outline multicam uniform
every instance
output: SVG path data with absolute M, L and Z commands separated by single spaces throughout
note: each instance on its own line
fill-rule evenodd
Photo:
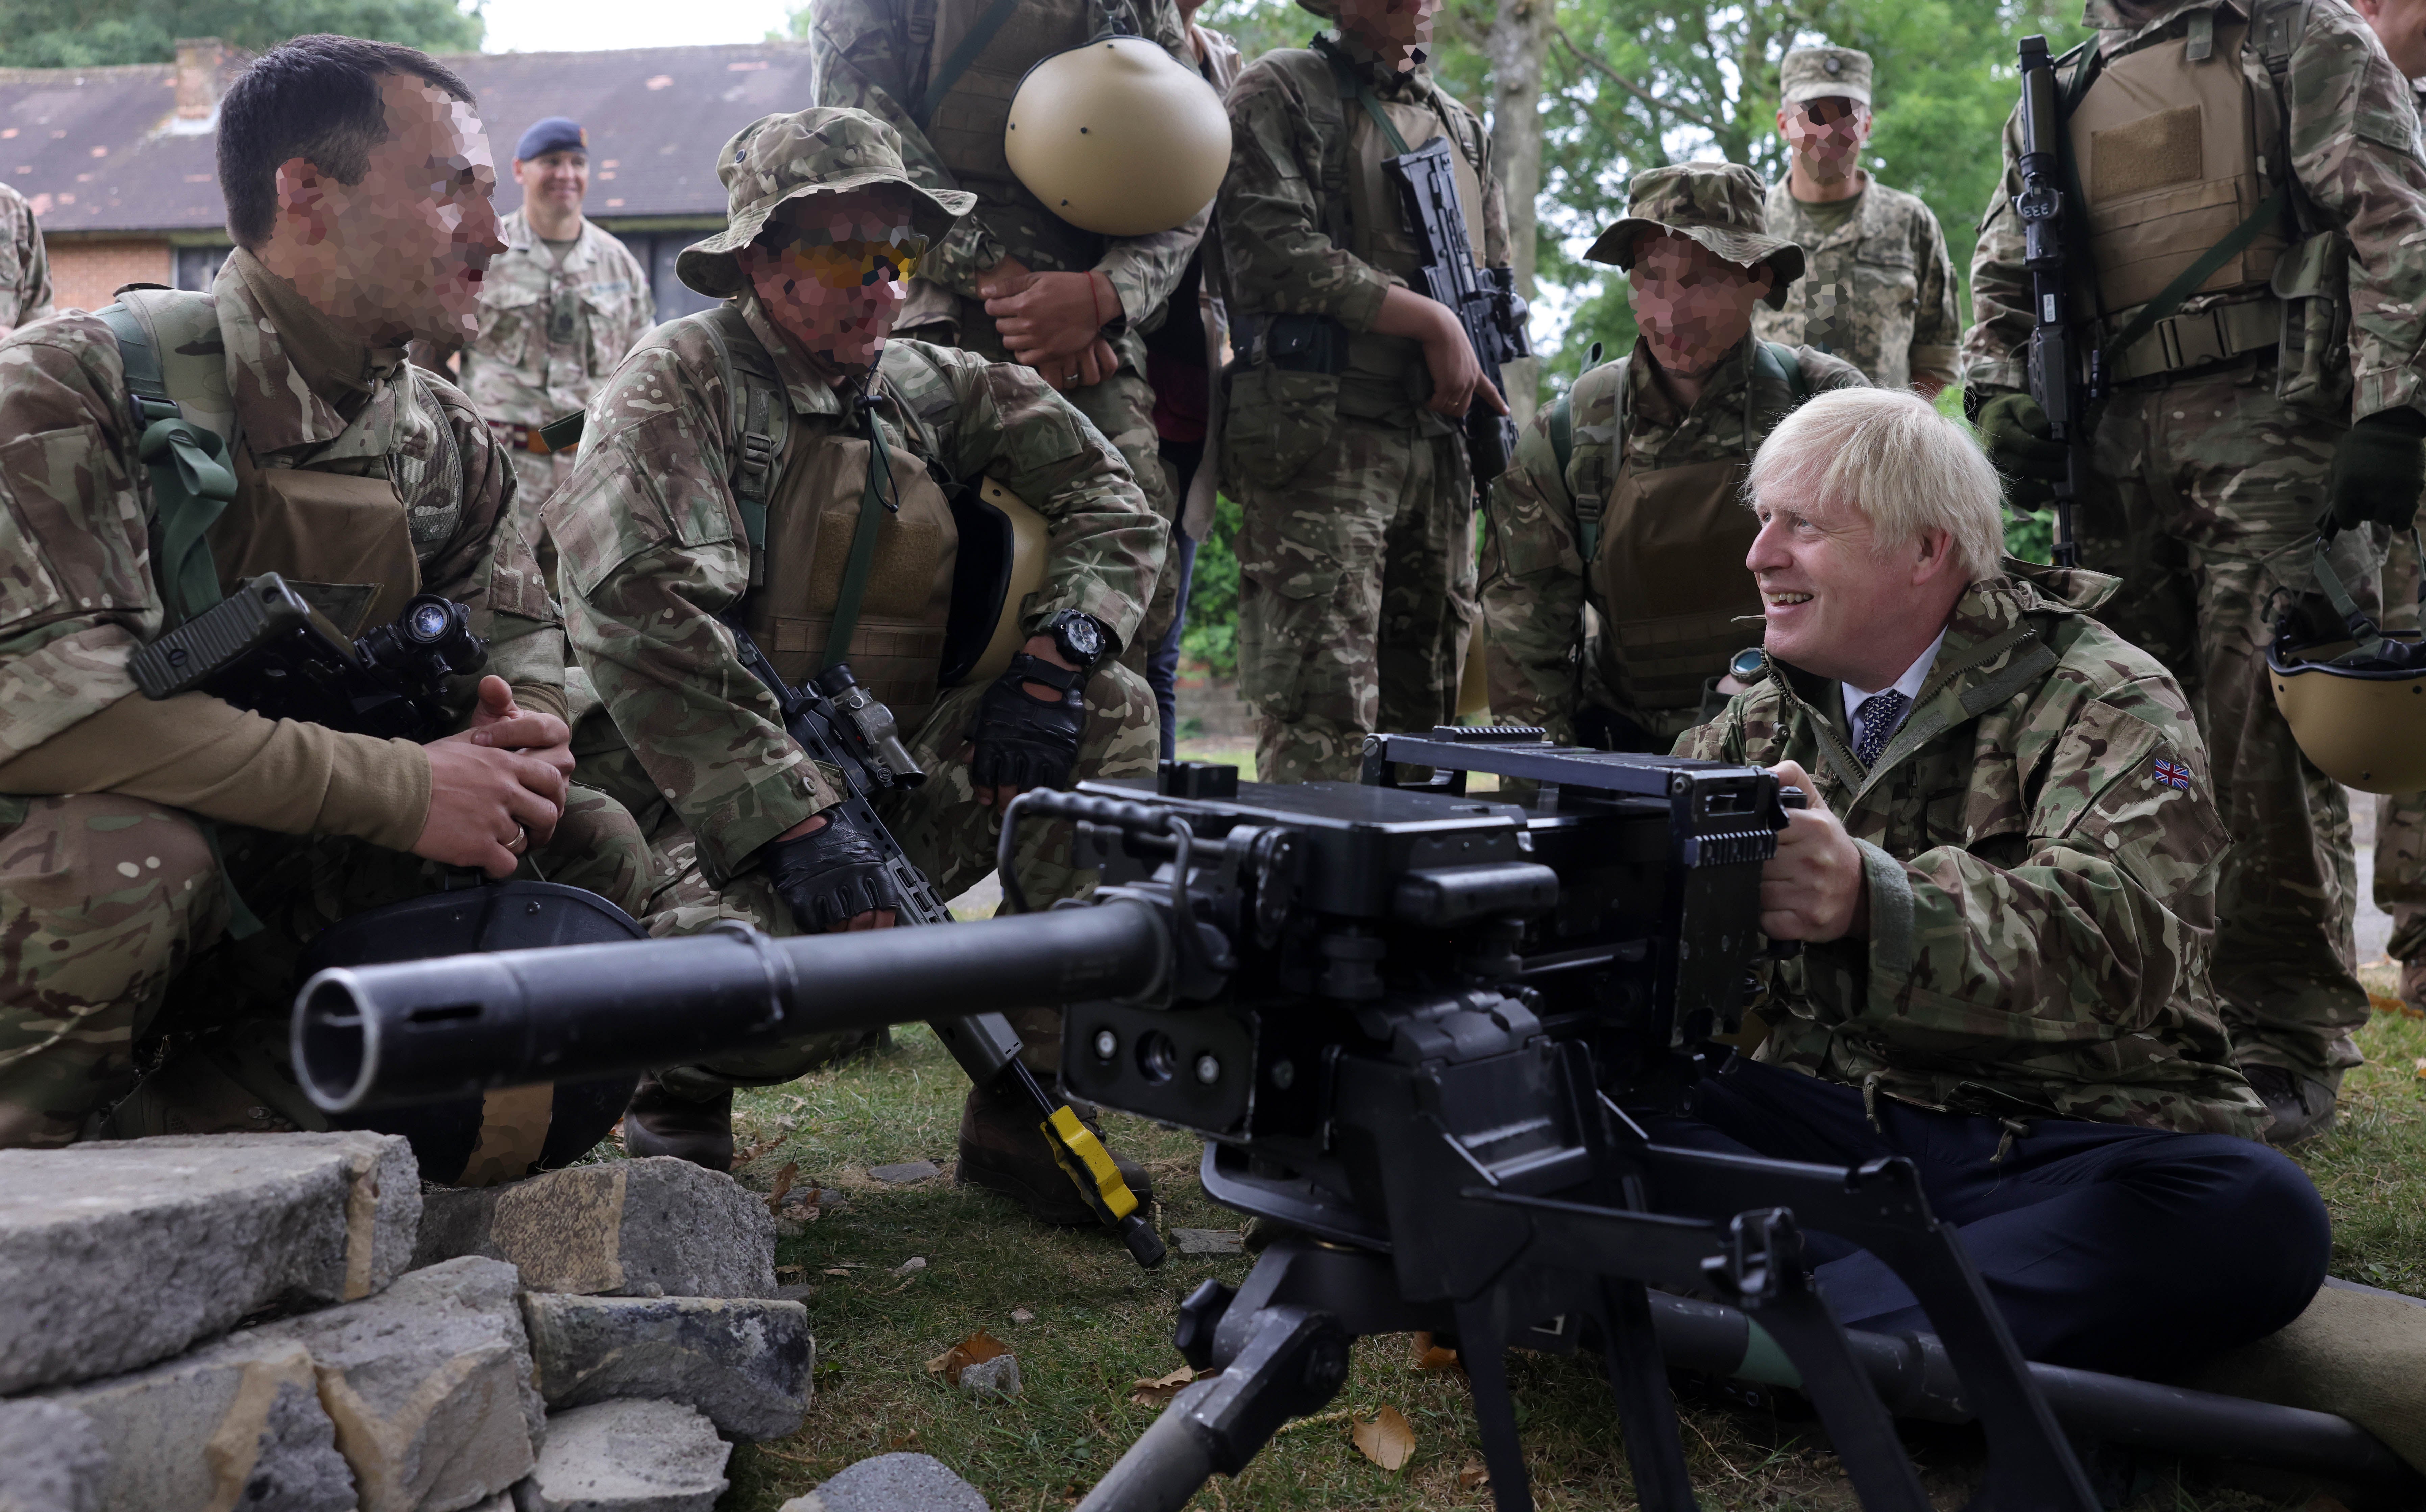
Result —
M 0 184 L 0 329 L 14 329 L 53 314 L 53 296 L 45 245 L 29 202 L 12 186 Z
M 1021 79 L 1039 59 L 1085 44 L 1118 18 L 1135 34 L 1155 40 L 1192 73 L 1198 69 L 1193 50 L 1173 0 L 1022 0 L 954 79 L 944 71 L 986 8 L 949 0 L 817 0 L 810 39 L 816 57 L 820 105 L 865 110 L 898 130 L 910 176 L 923 187 L 972 191 L 978 204 L 921 257 L 898 331 L 1004 362 L 1010 358 L 978 293 L 978 276 L 1010 256 L 1032 271 L 1101 271 L 1118 298 L 1109 342 L 1121 362 L 1120 371 L 1098 384 L 1069 390 L 1065 396 L 1118 449 L 1157 516 L 1175 528 L 1180 505 L 1161 469 L 1141 329 L 1161 319 L 1204 232 L 1204 217 L 1157 236 L 1108 237 L 1076 228 L 1054 214 L 1012 174 L 1003 147 L 1010 105 Z M 1124 661 L 1138 670 L 1176 614 L 1175 581 L 1159 585 L 1137 634 L 1124 633 Z M 931 99 L 938 79 L 948 87 Z
M 506 250 L 491 264 L 481 284 L 478 331 L 463 353 L 461 381 L 477 411 L 498 434 L 533 505 L 542 503 L 572 472 L 571 453 L 549 456 L 537 434 L 540 426 L 586 408 L 592 394 L 655 319 L 647 273 L 623 243 L 585 218 L 578 237 L 559 263 L 519 209 L 499 221 Z
M 410 855 L 429 806 L 429 764 L 410 744 L 264 719 L 196 692 L 156 704 L 135 692 L 127 657 L 168 627 L 147 532 L 155 500 L 129 415 L 118 343 L 99 317 L 73 312 L 0 343 L 0 491 L 9 523 L 0 563 L 0 787 L 6 840 L 0 840 L 0 1144 L 61 1144 L 132 1083 L 134 1041 L 149 1032 L 264 1012 L 278 1042 L 302 948 L 321 928 L 362 908 L 435 890 L 438 869 Z M 307 584 L 375 584 L 355 604 L 376 617 L 416 589 L 463 601 L 490 647 L 488 670 L 509 681 L 523 707 L 563 712 L 564 636 L 530 546 L 534 530 L 492 437 L 460 392 L 390 350 L 365 353 L 241 249 L 231 255 L 209 296 L 239 425 L 238 494 L 209 537 L 222 587 L 269 570 Z M 564 821 L 535 860 L 550 877 L 596 890 L 630 909 L 643 904 L 649 861 L 628 816 L 595 793 L 578 790 Z M 267 928 L 241 941 L 225 940 L 228 878 Z M 197 817 L 217 821 L 215 856 Z
M 1773 1026 L 1757 1057 L 1912 1104 L 1993 1118 L 2066 1118 L 2254 1137 L 2266 1117 L 2233 1063 L 2209 981 L 2217 863 L 2226 845 L 2190 707 L 2159 664 L 2087 615 L 2115 589 L 2111 578 L 2008 563 L 2012 577 L 1975 584 L 1956 604 L 1931 671 L 1902 727 L 1867 770 L 1852 753 L 1838 684 L 1775 663 L 1716 720 L 1677 741 L 1675 754 L 1762 764 L 1799 762 L 1864 853 L 1869 894 L 1869 938 L 1817 944 L 1774 968 L 1767 1017 Z
M 1872 182 L 1860 194 L 1858 207 L 1843 223 L 1822 232 L 1813 207 L 1796 199 L 1785 181 L 1771 187 L 1765 208 L 1769 233 L 1802 245 L 1807 257 L 1804 276 L 1790 286 L 1783 309 L 1757 308 L 1753 330 L 1761 340 L 1809 346 L 1851 362 L 1878 387 L 1907 388 L 1921 380 L 1949 385 L 1956 380 L 1961 323 L 1956 305 L 1957 285 L 1943 233 L 1933 214 L 1919 198 Z
M 1583 738 L 1578 720 L 1627 748 L 1662 749 L 1705 718 L 1705 693 L 1737 650 L 1759 640 L 1760 599 L 1744 561 L 1757 526 L 1740 493 L 1744 475 L 1762 439 L 1805 395 L 1867 384 L 1852 364 L 1810 348 L 1771 349 L 1771 363 L 1758 362 L 1750 337 L 1714 366 L 1698 399 L 1682 414 L 1656 381 L 1642 349 L 1582 375 L 1568 396 L 1573 452 L 1562 474 L 1552 439 L 1553 410 L 1537 417 L 1492 493 L 1482 587 L 1491 705 L 1499 723 L 1544 726 L 1561 743 Z M 1582 560 L 1577 499 L 1603 500 L 1593 560 Z M 1597 633 L 1586 635 L 1586 605 L 1597 619 Z
M 1401 75 L 1349 57 L 1341 44 L 1321 40 L 1322 49 L 1279 49 L 1253 62 L 1230 91 L 1234 158 L 1216 203 L 1237 362 L 1222 436 L 1221 478 L 1243 504 L 1238 649 L 1241 692 L 1258 714 L 1257 774 L 1267 781 L 1353 779 L 1365 735 L 1378 729 L 1426 729 L 1449 719 L 1474 600 L 1471 471 L 1459 424 L 1424 407 L 1432 390 L 1419 343 L 1370 330 L 1389 287 L 1404 286 L 1418 265 L 1382 161 L 1397 152 L 1357 97 L 1360 84 L 1411 148 L 1435 136 L 1448 138 L 1468 234 L 1480 265 L 1508 262 L 1505 212 L 1483 122 L 1419 70 Z
M 801 360 L 747 293 L 727 307 L 660 326 L 627 358 L 594 404 L 577 468 L 548 517 L 574 647 L 604 706 L 575 734 L 582 773 L 633 807 L 667 865 L 651 929 L 687 933 L 728 916 L 785 936 L 800 931 L 756 861 L 761 845 L 841 799 L 835 781 L 785 735 L 773 700 L 742 666 L 720 616 L 744 601 L 754 635 L 787 680 L 818 670 L 861 503 L 867 456 L 843 394 Z M 883 526 L 849 663 L 895 713 L 928 781 L 879 803 L 885 822 L 946 898 L 992 870 L 1000 812 L 974 801 L 968 735 L 987 684 L 937 689 L 954 539 L 952 516 L 928 464 L 958 479 L 996 478 L 1043 514 L 1053 532 L 1047 579 L 1022 617 L 1030 632 L 1060 609 L 1083 610 L 1122 637 L 1135 634 L 1161 560 L 1163 536 L 1117 452 L 1027 368 L 900 339 L 886 346 L 875 391 L 901 507 Z M 768 505 L 764 584 L 752 594 L 752 548 L 727 478 L 736 442 L 710 322 L 728 344 L 753 340 L 780 379 L 792 412 L 780 485 Z M 1084 688 L 1090 710 L 1075 773 L 1078 778 L 1147 776 L 1155 765 L 1155 704 L 1140 677 L 1107 662 Z M 1023 849 L 1022 879 L 1033 898 L 1067 895 L 1081 885 L 1061 841 L 1039 826 Z M 833 1049 L 821 1039 L 718 1069 L 737 1080 L 786 1080 Z
M 2239 1058 L 2330 1084 L 2360 1058 L 2349 1033 L 2368 1013 L 2351 955 L 2355 886 L 2347 806 L 2337 787 L 2303 759 L 2265 689 L 2262 661 L 2276 590 L 2311 591 L 2308 554 L 2335 446 L 2353 418 L 2419 404 L 2426 369 L 2426 176 L 2410 94 L 2368 28 L 2347 7 L 2304 0 L 2260 0 L 2246 9 L 2198 0 L 2136 24 L 2115 0 L 2090 0 L 2101 71 L 2069 118 L 2096 276 L 2076 307 L 2104 313 L 2105 338 L 2278 191 L 2290 195 L 2293 241 L 2277 223 L 2221 267 L 2180 311 L 2107 365 L 2111 382 L 2078 524 L 2081 562 L 2123 576 L 2111 627 L 2178 673 L 2205 732 L 2223 818 L 2236 841 L 2219 886 L 2218 909 L 2226 922 L 2214 974 Z M 1977 324 L 1965 338 L 1965 381 L 1975 396 L 2024 388 L 2031 309 L 2018 217 L 2018 121 L 2005 130 L 2006 178 L 1983 225 L 1973 269 Z M 2344 579 L 2372 587 L 2381 537 L 2340 536 Z M 2070 86 L 2086 55 L 2076 53 L 2058 73 Z

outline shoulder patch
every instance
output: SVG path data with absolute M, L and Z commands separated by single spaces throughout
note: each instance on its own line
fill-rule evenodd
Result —
M 2159 785 L 2188 792 L 2192 784 L 2191 773 L 2186 764 L 2159 755 L 2152 760 L 2152 776 Z

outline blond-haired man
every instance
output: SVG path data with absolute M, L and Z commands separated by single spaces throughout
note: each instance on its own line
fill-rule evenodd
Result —
M 1720 718 L 1682 737 L 1677 754 L 1765 764 L 1809 796 L 1762 875 L 1762 930 L 1806 948 L 1770 969 L 1766 1042 L 1698 1088 L 1691 1113 L 1662 1136 L 1828 1163 L 1912 1158 L 1938 1215 L 1962 1226 L 1965 1245 L 2030 1359 L 2133 1374 L 2165 1370 L 2283 1327 L 2320 1286 L 2331 1241 L 2323 1206 L 2298 1167 L 2256 1140 L 2267 1116 L 2232 1061 L 2208 977 L 2216 871 L 2224 842 L 2190 707 L 2161 666 L 2089 617 L 2114 580 L 2000 560 L 1999 479 L 1966 431 L 1912 394 L 1856 388 L 1819 395 L 1777 426 L 1755 458 L 1749 489 L 1760 530 L 1747 557 L 1765 610 L 1764 668 Z M 1818 1278 L 1847 1325 L 1889 1329 L 1927 1327 L 1909 1292 L 1871 1255 L 1823 1240 Z

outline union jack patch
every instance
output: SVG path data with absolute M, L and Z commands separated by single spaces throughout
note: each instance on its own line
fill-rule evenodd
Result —
M 2153 761 L 2153 775 L 2159 784 L 2187 792 L 2191 786 L 2191 775 L 2189 768 L 2182 764 L 2160 757 Z

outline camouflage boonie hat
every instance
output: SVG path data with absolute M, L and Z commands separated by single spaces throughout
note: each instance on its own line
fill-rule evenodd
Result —
M 1791 50 L 1781 62 L 1782 103 L 1793 105 L 1819 98 L 1840 97 L 1853 99 L 1867 107 L 1872 104 L 1873 62 L 1869 56 L 1857 50 L 1838 47 L 1820 47 Z
M 1774 281 L 1764 301 L 1775 308 L 1785 305 L 1787 288 L 1804 271 L 1804 250 L 1791 240 L 1767 235 L 1764 204 L 1766 187 L 1752 168 L 1733 163 L 1700 162 L 1651 169 L 1634 178 L 1629 188 L 1628 215 L 1609 228 L 1586 253 L 1587 259 L 1630 269 L 1637 243 L 1647 233 L 1671 233 L 1691 238 L 1721 257 L 1748 268 L 1766 263 L 1773 269 Z
M 722 147 L 718 172 L 729 194 L 728 228 L 685 249 L 676 259 L 679 281 L 699 293 L 722 299 L 741 291 L 744 281 L 733 253 L 752 242 L 784 203 L 809 196 L 837 194 L 880 185 L 896 185 L 912 191 L 914 229 L 931 243 L 946 233 L 952 222 L 975 205 L 976 196 L 963 191 L 930 191 L 913 183 L 905 169 L 897 130 L 870 114 L 850 108 L 814 107 L 797 112 L 764 117 L 740 130 Z

